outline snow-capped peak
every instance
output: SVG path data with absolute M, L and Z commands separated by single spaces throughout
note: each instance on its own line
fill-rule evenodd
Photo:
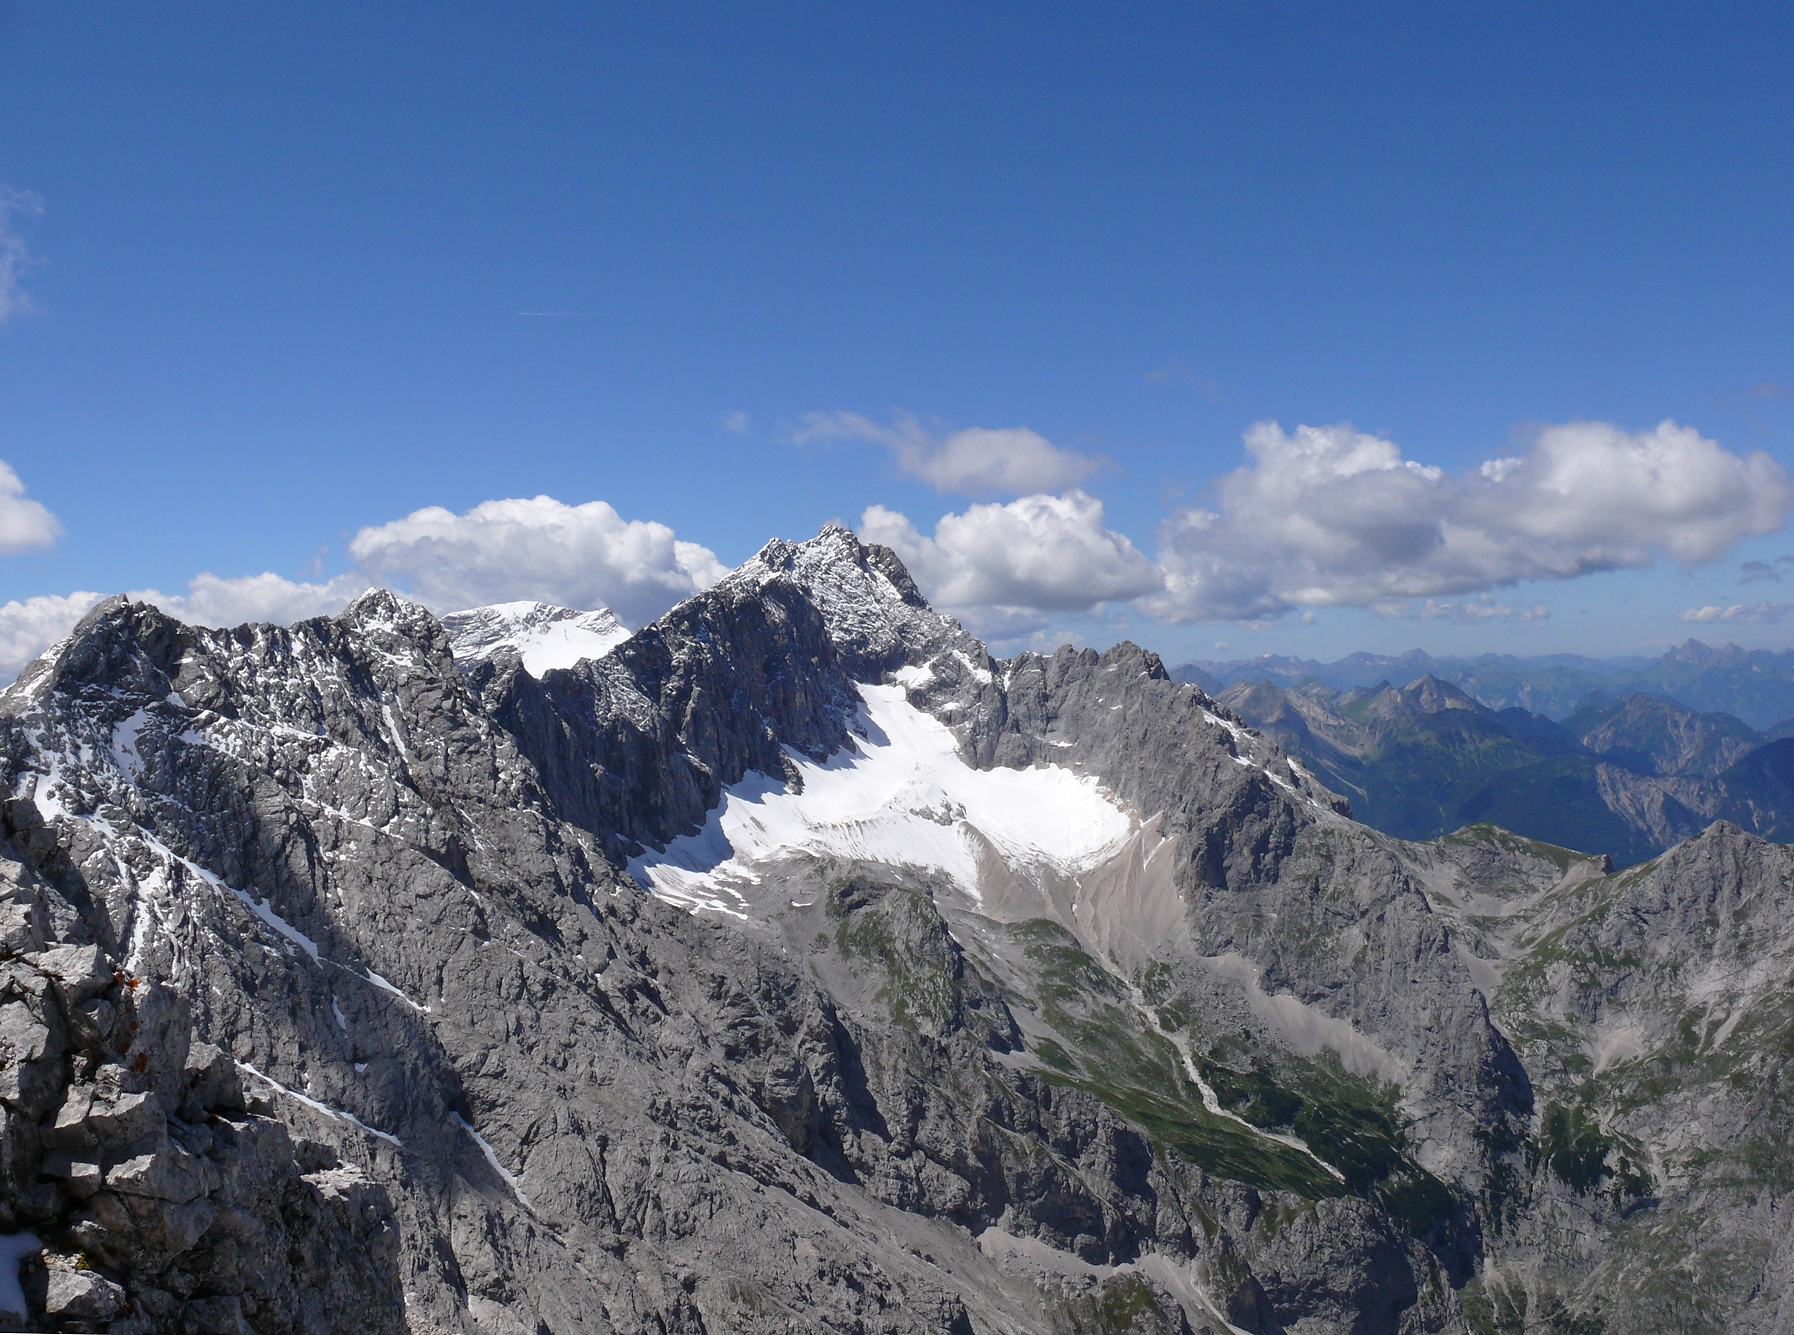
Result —
M 528 600 L 495 604 L 447 614 L 440 619 L 449 634 L 456 661 L 464 665 L 508 652 L 519 656 L 525 671 L 538 678 L 548 670 L 571 667 L 581 660 L 599 658 L 632 634 L 608 608 L 580 611 Z

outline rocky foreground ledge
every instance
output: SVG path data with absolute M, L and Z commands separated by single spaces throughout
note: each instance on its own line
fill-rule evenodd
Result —
M 391 1266 L 398 1238 L 387 1193 L 323 1142 L 293 1139 L 264 1094 L 246 1097 L 237 1065 L 226 1052 L 196 1037 L 187 1000 L 160 983 L 132 975 L 100 945 L 60 942 L 50 926 L 38 878 L 20 861 L 0 855 L 0 1231 L 0 1252 L 19 1265 L 19 1282 L 9 1288 L 0 1273 L 0 1323 L 62 1330 L 239 1332 L 265 1312 L 289 1328 L 342 1327 L 340 1314 L 353 1311 L 357 1329 L 404 1332 L 403 1301 Z

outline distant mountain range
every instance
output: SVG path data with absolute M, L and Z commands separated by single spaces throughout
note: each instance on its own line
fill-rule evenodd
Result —
M 1621 866 L 1645 860 L 1723 817 L 1773 839 L 1787 839 L 1794 830 L 1794 739 L 1764 734 L 1727 712 L 1699 712 L 1663 695 L 1592 693 L 1562 722 L 1517 706 L 1494 710 L 1454 685 L 1428 673 L 1399 687 L 1388 682 L 1341 691 L 1311 676 L 1288 688 L 1268 679 L 1235 682 L 1219 693 L 1219 701 L 1316 772 L 1323 782 L 1350 799 L 1355 817 L 1399 838 L 1430 839 L 1470 824 L 1489 822 L 1535 839 L 1613 858 Z
M 1342 692 L 1386 682 L 1399 689 L 1427 675 L 1451 684 L 1492 710 L 1519 707 L 1560 722 L 1577 710 L 1591 693 L 1661 695 L 1699 712 L 1729 713 L 1757 730 L 1772 732 L 1777 724 L 1794 718 L 1794 651 L 1746 650 L 1732 643 L 1716 649 L 1691 638 L 1657 659 L 1630 657 L 1598 659 L 1566 654 L 1527 658 L 1489 654 L 1473 658 L 1438 658 L 1417 650 L 1396 657 L 1358 652 L 1330 663 L 1273 655 L 1248 660 L 1191 662 L 1173 670 L 1173 677 L 1217 694 L 1235 682 L 1269 680 L 1286 687 L 1311 680 Z

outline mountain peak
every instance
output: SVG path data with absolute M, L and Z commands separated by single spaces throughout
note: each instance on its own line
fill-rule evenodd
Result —
M 1681 644 L 1673 647 L 1665 654 L 1665 658 L 1676 662 L 1699 663 L 1706 662 L 1721 652 L 1695 638 L 1691 637 Z
M 845 526 L 830 522 L 813 538 L 799 543 L 775 538 L 715 587 L 714 594 L 746 589 L 759 590 L 777 582 L 795 586 L 818 610 L 839 653 L 875 673 L 890 670 L 906 662 L 921 662 L 951 639 L 977 643 L 952 620 L 932 610 L 895 552 L 879 544 L 865 544 Z
M 1401 689 L 1401 694 L 1424 712 L 1435 713 L 1453 709 L 1481 712 L 1484 708 L 1460 688 L 1427 672 Z
M 116 696 L 127 682 L 132 690 L 147 689 L 146 683 L 162 680 L 175 671 L 180 655 L 178 646 L 183 625 L 149 602 L 136 602 L 123 595 L 113 595 L 92 607 L 67 636 L 28 664 L 13 683 L 0 693 L 0 715 L 19 715 L 53 692 L 68 690 L 78 693 L 85 686 L 104 681 Z
M 735 573 L 761 583 L 772 573 L 791 573 L 807 584 L 816 584 L 831 568 L 837 572 L 834 582 L 853 579 L 849 569 L 881 575 L 896 591 L 900 599 L 911 607 L 925 609 L 929 606 L 896 553 L 885 545 L 864 543 L 849 528 L 832 521 L 824 525 L 814 538 L 800 542 L 775 537 Z

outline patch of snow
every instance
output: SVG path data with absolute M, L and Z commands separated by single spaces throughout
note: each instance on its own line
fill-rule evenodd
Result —
M 246 892 L 233 889 L 232 893 L 251 909 L 254 914 L 275 931 L 304 949 L 315 963 L 321 962 L 318 946 L 310 937 L 293 927 L 271 909 L 267 902 L 259 902 Z
M 1740 1005 L 1727 1018 L 1716 1032 L 1713 1037 L 1709 1051 L 1715 1051 L 1725 1042 L 1744 1016 L 1746 1008 Z
M 29 1233 L 0 1235 L 0 1313 L 26 1320 L 29 1314 L 19 1275 L 20 1264 L 28 1257 L 42 1251 L 43 1245 L 36 1235 Z
M 430 1008 L 420 1005 L 379 974 L 368 968 L 365 975 L 366 980 L 375 986 L 397 997 L 414 1010 L 420 1013 L 429 1013 Z
M 404 1143 L 396 1136 L 369 1126 L 347 1111 L 333 1108 L 287 1087 L 245 1062 L 237 1061 L 236 1066 L 269 1085 L 282 1094 L 329 1118 L 348 1122 L 365 1132 L 402 1149 Z
M 405 740 L 404 734 L 393 712 L 391 705 L 382 700 L 382 714 L 392 741 L 402 761 L 408 766 L 412 763 L 412 757 Z
M 939 871 L 980 903 L 979 861 L 988 846 L 1014 871 L 1039 868 L 1074 874 L 1091 869 L 1119 851 L 1137 823 L 1089 778 L 1052 764 L 1029 769 L 975 770 L 961 759 L 954 734 L 937 719 L 908 703 L 904 685 L 863 686 L 856 728 L 863 741 L 818 763 L 794 751 L 786 752 L 802 777 L 801 792 L 765 775 L 751 774 L 730 789 L 699 832 L 632 860 L 629 869 L 638 881 L 669 902 L 739 914 L 748 902 L 740 889 L 760 883 L 754 868 L 778 857 L 796 854 L 836 857 Z
M 895 682 L 909 689 L 921 689 L 932 683 L 935 677 L 932 668 L 928 666 L 904 665 L 896 670 L 892 675 Z
M 457 662 L 463 664 L 490 658 L 502 652 L 518 653 L 524 670 L 537 679 L 550 670 L 571 668 L 580 661 L 600 658 L 632 634 L 608 608 L 579 611 L 531 601 L 501 603 L 449 614 L 442 618 Z
M 954 652 L 968 670 L 971 676 L 981 684 L 988 685 L 994 683 L 994 676 L 987 668 L 973 661 L 971 657 L 963 650 L 955 649 Z
M 140 708 L 113 729 L 111 740 L 112 759 L 119 772 L 134 784 L 141 776 L 142 763 L 138 748 L 138 736 L 149 715 L 148 708 Z
M 346 1018 L 338 1002 L 333 995 L 331 1003 L 332 1012 L 336 1023 L 343 1032 L 349 1031 Z
M 529 1203 L 528 1199 L 521 1189 L 517 1178 L 502 1164 L 493 1148 L 468 1121 L 458 1113 L 450 1113 L 453 1119 L 475 1142 L 491 1166 L 507 1185 L 519 1201 L 527 1207 Z
M 1169 1038 L 1179 1053 L 1187 1076 L 1197 1089 L 1205 1110 L 1213 1116 L 1232 1121 L 1258 1137 L 1285 1145 L 1307 1156 L 1339 1182 L 1345 1180 L 1342 1172 L 1315 1152 L 1302 1138 L 1291 1134 L 1268 1131 L 1253 1124 L 1222 1106 L 1215 1092 L 1203 1077 L 1193 1057 L 1188 1029 L 1170 1030 L 1165 1027 L 1155 1008 L 1149 1005 L 1138 987 L 1127 983 L 1135 1007 L 1157 1031 Z

